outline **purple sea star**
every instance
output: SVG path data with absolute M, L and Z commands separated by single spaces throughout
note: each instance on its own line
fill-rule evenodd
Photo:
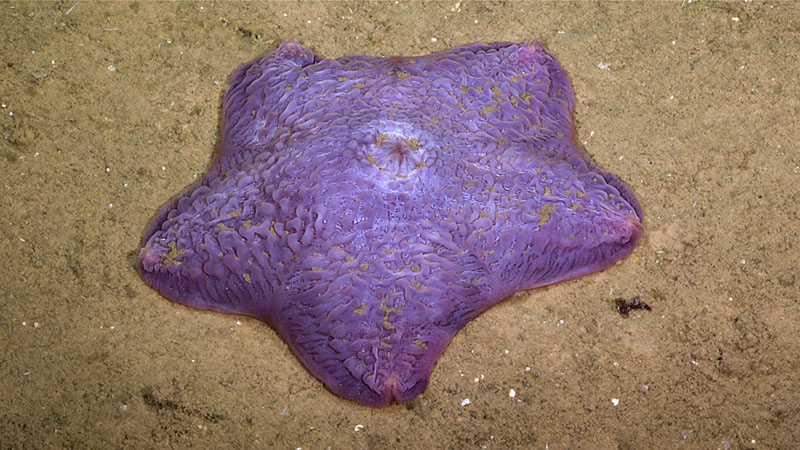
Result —
M 604 269 L 633 251 L 643 233 L 641 208 L 629 188 L 612 175 L 600 171 L 575 144 L 572 121 L 574 98 L 566 72 L 538 43 L 477 43 L 426 56 L 382 58 L 358 56 L 327 60 L 289 41 L 267 56 L 244 65 L 233 75 L 224 99 L 224 120 L 220 148 L 209 172 L 194 186 L 168 203 L 147 230 L 137 266 L 143 279 L 167 298 L 195 308 L 259 317 L 276 329 L 310 371 L 338 395 L 372 407 L 409 401 L 425 390 L 435 362 L 455 333 L 478 314 L 515 292 L 570 279 Z

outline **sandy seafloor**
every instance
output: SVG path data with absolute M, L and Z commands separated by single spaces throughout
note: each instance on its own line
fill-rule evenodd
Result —
M 505 2 L 236 4 L 229 3 L 71 2 L 0 2 L 0 231 L 0 448 L 190 448 L 369 449 L 394 448 L 496 449 L 515 448 L 798 448 L 800 444 L 800 142 L 800 4 L 780 2 L 551 3 L 539 4 Z M 330 58 L 353 54 L 420 55 L 475 41 L 520 41 L 539 38 L 570 73 L 577 99 L 575 118 L 578 139 L 594 161 L 629 184 L 644 207 L 646 235 L 634 255 L 599 274 L 515 295 L 484 313 L 456 336 L 437 364 L 426 392 L 411 404 L 372 410 L 332 395 L 297 360 L 273 330 L 258 320 L 192 310 L 165 300 L 141 281 L 133 267 L 146 223 L 167 200 L 193 182 L 209 166 L 218 137 L 222 95 L 228 78 L 240 64 L 272 51 L 284 40 L 295 40 Z M 624 319 L 614 310 L 614 298 L 639 296 L 653 308 Z

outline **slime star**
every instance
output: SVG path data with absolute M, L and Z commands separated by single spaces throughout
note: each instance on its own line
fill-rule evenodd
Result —
M 489 307 L 516 292 L 566 280 L 601 270 L 633 252 L 642 234 L 642 212 L 631 190 L 614 176 L 599 170 L 575 143 L 572 119 L 574 98 L 568 77 L 557 61 L 536 42 L 468 45 L 425 56 L 384 58 L 357 56 L 327 60 L 289 41 L 269 55 L 244 65 L 232 77 L 224 99 L 222 132 L 219 150 L 207 175 L 164 207 L 146 231 L 137 266 L 144 281 L 169 299 L 199 309 L 254 316 L 267 322 L 285 339 L 304 365 L 336 394 L 373 408 L 411 400 L 426 389 L 435 361 L 458 330 Z

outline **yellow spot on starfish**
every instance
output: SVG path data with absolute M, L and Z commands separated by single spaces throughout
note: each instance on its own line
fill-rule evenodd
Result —
M 413 280 L 409 282 L 410 286 L 416 290 L 421 291 L 427 289 L 427 288 L 418 281 L 414 280 Z
M 378 167 L 380 167 L 374 157 L 372 153 L 371 152 L 367 154 L 367 160 L 374 165 Z
M 418 150 L 419 148 L 419 144 L 420 140 L 415 138 L 413 139 L 402 139 L 402 141 L 408 145 L 408 146 L 414 150 Z
M 243 279 L 248 283 L 252 283 L 250 274 L 246 273 L 243 274 Z
M 547 204 L 542 206 L 539 218 L 538 225 L 541 226 L 545 225 L 549 220 L 551 212 L 556 208 L 556 204 Z
M 395 327 L 389 320 L 389 313 L 399 313 L 403 311 L 399 308 L 390 308 L 385 305 L 387 298 L 383 298 L 379 307 L 385 313 L 383 319 L 383 323 L 384 329 L 389 330 L 395 329 Z
M 185 251 L 183 250 L 178 250 L 177 245 L 175 241 L 168 243 L 170 250 L 164 257 L 164 266 L 179 265 L 183 262 L 175 260 Z

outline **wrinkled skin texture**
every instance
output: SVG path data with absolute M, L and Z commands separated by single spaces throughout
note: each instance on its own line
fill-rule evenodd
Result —
M 633 251 L 642 233 L 642 212 L 632 192 L 613 175 L 599 171 L 575 144 L 572 125 L 573 95 L 567 74 L 537 42 L 474 44 L 416 58 L 379 58 L 358 56 L 329 61 L 290 41 L 267 56 L 242 66 L 232 77 L 225 99 L 221 145 L 211 169 L 197 184 L 168 203 L 147 230 L 137 266 L 144 280 L 167 298 L 195 308 L 255 316 L 274 326 L 312 373 L 338 395 L 372 407 L 409 401 L 425 390 L 435 362 L 455 333 L 478 314 L 515 292 L 570 279 L 604 269 Z

